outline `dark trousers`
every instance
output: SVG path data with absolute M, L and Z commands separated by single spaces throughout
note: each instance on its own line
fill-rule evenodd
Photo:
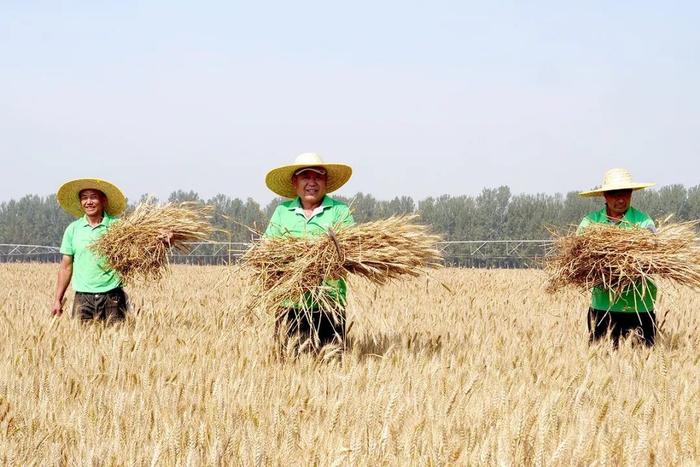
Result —
M 612 312 L 605 310 L 600 310 L 589 308 L 588 317 L 588 326 L 590 339 L 591 343 L 607 336 L 609 331 L 614 347 L 618 346 L 620 338 L 624 337 L 631 333 L 635 333 L 646 346 L 653 346 L 655 341 L 656 327 L 656 316 L 654 311 L 634 313 L 618 312 Z
M 99 320 L 111 322 L 124 320 L 128 307 L 128 302 L 126 294 L 121 287 L 102 293 L 92 293 L 76 292 L 72 312 L 74 317 L 78 317 L 83 321 Z
M 303 347 L 306 342 L 310 343 L 311 349 L 317 350 L 324 346 L 334 342 L 344 346 L 346 334 L 346 317 L 344 309 L 329 312 L 320 310 L 306 311 L 291 308 L 281 310 L 276 320 L 276 335 L 281 344 L 285 345 L 292 339 L 298 339 L 298 344 Z

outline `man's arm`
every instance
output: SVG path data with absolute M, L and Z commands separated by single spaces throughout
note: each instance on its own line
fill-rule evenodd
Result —
M 73 257 L 68 255 L 63 255 L 59 268 L 57 279 L 56 292 L 55 290 L 54 300 L 51 311 L 53 315 L 62 315 L 62 303 L 64 296 L 72 277 Z

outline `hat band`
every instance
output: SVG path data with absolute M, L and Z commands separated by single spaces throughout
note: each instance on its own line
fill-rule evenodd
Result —
M 106 193 L 103 191 L 96 188 L 84 188 L 78 191 L 78 199 L 81 199 L 82 195 L 82 193 L 89 190 L 98 192 L 99 193 L 104 197 L 107 198 Z
M 296 176 L 302 173 L 307 171 L 311 171 L 321 175 L 327 175 L 327 170 L 321 167 L 305 167 L 295 171 L 293 175 Z

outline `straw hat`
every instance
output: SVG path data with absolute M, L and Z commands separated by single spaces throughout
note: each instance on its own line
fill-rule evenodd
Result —
M 326 163 L 317 153 L 302 153 L 296 157 L 294 163 L 275 168 L 268 172 L 265 179 L 267 187 L 278 195 L 288 198 L 293 198 L 297 196 L 296 190 L 292 184 L 292 176 L 300 169 L 310 167 L 323 167 L 327 172 L 327 194 L 337 190 L 345 184 L 350 178 L 352 174 L 352 169 L 349 165 L 334 163 Z
M 638 190 L 653 186 L 656 183 L 646 183 L 634 182 L 630 173 L 626 169 L 620 168 L 614 168 L 605 172 L 603 179 L 602 185 L 598 188 L 592 190 L 580 192 L 579 195 L 586 197 L 602 196 L 606 191 L 632 189 L 630 190 Z
M 76 217 L 81 217 L 83 214 L 79 198 L 80 191 L 87 189 L 98 190 L 105 194 L 107 201 L 105 210 L 109 215 L 114 216 L 121 214 L 125 209 L 127 204 L 125 196 L 120 189 L 113 184 L 104 180 L 93 178 L 85 178 L 68 181 L 64 183 L 59 189 L 56 196 L 59 204 L 64 210 Z

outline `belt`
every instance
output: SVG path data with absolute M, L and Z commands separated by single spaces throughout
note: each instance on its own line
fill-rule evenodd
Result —
M 78 295 L 84 296 L 89 295 L 100 296 L 120 292 L 122 291 L 122 287 L 118 287 L 105 292 L 80 292 L 76 291 L 75 294 Z

